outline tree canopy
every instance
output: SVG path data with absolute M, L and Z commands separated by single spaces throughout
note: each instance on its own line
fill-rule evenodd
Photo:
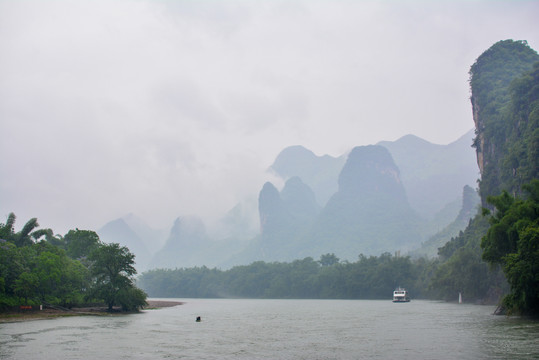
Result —
M 131 253 L 127 247 L 122 247 L 117 243 L 110 244 L 102 244 L 94 249 L 89 255 L 90 269 L 94 282 L 91 292 L 91 296 L 102 299 L 107 303 L 110 312 L 115 305 L 121 305 L 123 310 L 130 311 L 146 305 L 146 298 L 145 294 L 134 286 L 134 281 L 133 277 L 137 272 L 134 266 L 135 255 Z
M 145 272 L 139 277 L 138 282 L 151 296 L 160 297 L 237 297 L 260 298 L 297 298 L 386 299 L 391 298 L 392 292 L 397 286 L 405 286 L 415 298 L 428 296 L 425 291 L 430 267 L 432 263 L 423 259 L 414 262 L 408 257 L 394 256 L 386 252 L 377 257 L 360 255 L 356 262 L 341 262 L 332 254 L 325 254 L 317 261 L 310 257 L 290 262 L 270 262 L 257 261 L 247 265 L 237 266 L 225 271 L 203 267 L 173 269 L 156 269 Z
M 509 312 L 528 314 L 539 314 L 539 180 L 535 179 L 529 184 L 522 186 L 526 196 L 522 198 L 515 198 L 504 192 L 498 196 L 492 196 L 487 200 L 495 206 L 496 211 L 490 217 L 491 225 L 486 236 L 482 238 L 481 246 L 484 250 L 482 258 L 490 263 L 501 265 L 511 288 L 511 292 L 504 298 L 503 302 Z
M 531 262 L 520 261 L 524 253 L 519 247 L 520 239 L 533 237 L 531 232 L 525 237 L 519 232 L 529 214 L 519 204 L 518 196 L 522 195 L 521 190 L 528 188 L 524 184 L 536 181 L 539 175 L 539 55 L 524 41 L 505 40 L 498 42 L 478 57 L 470 70 L 471 99 L 477 136 L 474 143 L 481 172 L 479 187 L 482 204 L 485 208 L 496 209 L 489 221 L 482 215 L 489 215 L 489 210 L 477 215 L 461 233 L 439 249 L 440 265 L 436 270 L 431 286 L 445 299 L 457 290 L 464 289 L 465 294 L 481 294 L 487 298 L 496 299 L 510 291 L 504 302 L 510 311 L 526 312 L 529 301 L 521 301 L 524 292 L 518 290 L 517 281 L 536 270 L 524 267 Z
M 483 206 L 487 205 L 486 198 L 490 195 L 498 195 L 504 189 L 511 193 L 520 192 L 521 185 L 528 182 L 538 175 L 537 170 L 539 149 L 538 110 L 539 102 L 537 86 L 539 75 L 539 65 L 535 65 L 539 60 L 537 52 L 529 47 L 526 41 L 503 40 L 496 43 L 478 57 L 470 70 L 471 99 L 477 136 L 474 143 L 477 151 L 479 164 L 481 171 L 480 190 Z
M 80 305 L 89 302 L 93 303 L 103 301 L 107 304 L 110 310 L 117 304 L 127 311 L 137 310 L 146 304 L 146 294 L 134 285 L 133 277 L 136 273 L 134 266 L 134 256 L 128 249 L 117 244 L 107 244 L 101 243 L 97 234 L 89 230 L 70 230 L 64 237 L 54 234 L 51 229 L 38 229 L 37 219 L 33 218 L 24 225 L 20 231 L 15 231 L 16 216 L 12 212 L 4 223 L 0 225 L 0 311 L 20 305 L 30 305 L 49 304 L 70 307 Z

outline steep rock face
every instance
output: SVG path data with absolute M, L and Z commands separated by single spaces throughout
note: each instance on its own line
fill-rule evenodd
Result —
M 477 165 L 475 151 L 472 146 L 475 132 L 471 130 L 455 141 L 447 145 L 434 144 L 413 135 L 407 135 L 395 141 L 382 141 L 377 144 L 387 148 L 400 171 L 400 178 L 404 187 L 411 207 L 422 217 L 429 220 L 433 220 L 434 216 L 444 209 L 448 203 L 460 202 L 462 187 L 466 185 L 475 186 L 479 177 L 479 170 Z M 277 157 L 270 169 L 285 180 L 295 176 L 300 177 L 315 193 L 317 201 L 321 206 L 325 206 L 330 198 L 338 189 L 338 178 L 347 158 L 347 154 L 339 157 L 323 156 L 317 156 L 311 151 L 301 146 L 292 146 L 284 149 Z M 459 211 L 458 206 L 450 215 L 444 225 L 452 221 Z M 425 229 L 426 233 L 430 233 L 429 229 Z
M 297 177 L 292 177 L 285 184 L 284 189 L 280 192 L 269 182 L 264 185 L 259 197 L 259 208 L 261 228 L 259 250 L 253 251 L 266 260 L 287 260 L 296 258 L 296 248 L 298 238 L 309 229 L 320 210 L 312 190 Z
M 472 130 L 457 140 L 447 145 L 439 145 L 431 143 L 412 135 L 407 135 L 393 142 L 385 141 L 378 143 L 388 149 L 399 169 L 401 177 L 409 202 L 413 209 L 426 219 L 431 219 L 449 203 L 460 199 L 463 185 L 475 186 L 479 175 L 474 149 L 472 147 L 474 132 Z M 457 208 L 453 216 L 457 215 Z
M 338 187 L 337 182 L 338 176 L 346 159 L 344 156 L 335 158 L 328 155 L 318 156 L 311 151 L 301 146 L 291 146 L 284 149 L 277 157 L 270 169 L 281 177 L 286 180 L 293 177 L 298 177 L 314 191 L 317 201 L 321 206 L 325 205 L 331 196 L 336 192 Z
M 315 195 L 312 189 L 307 185 L 298 177 L 292 177 L 286 182 L 284 187 L 280 194 L 283 202 L 289 214 L 295 219 L 305 219 L 312 220 L 317 215 L 320 210 L 320 208 L 316 201 Z
M 511 186 L 510 181 L 504 180 L 513 176 L 518 176 L 516 167 L 504 169 L 512 159 L 506 158 L 511 149 L 508 141 L 512 133 L 516 133 L 516 139 L 520 138 L 520 131 L 511 122 L 511 116 L 509 110 L 511 99 L 511 82 L 524 73 L 531 70 L 533 66 L 539 59 L 539 55 L 524 41 L 505 40 L 496 43 L 481 55 L 472 66 L 470 71 L 471 99 L 473 116 L 476 129 L 476 137 L 474 144 L 477 154 L 477 161 L 481 173 L 480 192 L 483 206 L 487 206 L 486 201 L 487 196 L 499 194 L 503 188 L 514 192 L 519 191 Z
M 143 240 L 134 232 L 124 219 L 120 218 L 112 221 L 106 224 L 97 232 L 101 241 L 108 243 L 118 243 L 122 246 L 126 246 L 135 256 L 136 268 L 138 272 L 146 270 L 151 258 L 151 255 Z
M 399 170 L 395 164 L 389 152 L 384 147 L 373 145 L 367 146 L 355 147 L 350 154 L 346 163 L 339 176 L 339 189 L 338 194 L 364 201 L 371 199 L 379 200 L 381 196 L 387 195 L 391 197 L 397 202 L 405 202 L 406 198 L 403 186 L 400 180 Z
M 379 254 L 384 251 L 407 250 L 419 244 L 421 239 L 417 230 L 418 218 L 414 211 L 409 206 L 403 186 L 399 176 L 399 171 L 387 149 L 381 146 L 373 145 L 353 148 L 339 177 L 339 190 L 329 201 L 316 222 L 314 230 L 306 240 L 312 239 L 312 246 L 305 254 L 318 254 L 326 252 L 333 252 L 346 259 L 354 258 L 361 254 Z
M 264 236 L 271 236 L 279 231 L 283 226 L 287 226 L 289 217 L 286 211 L 285 206 L 276 187 L 271 182 L 266 182 L 260 192 L 259 197 L 260 232 Z
M 198 261 L 202 258 L 201 253 L 208 248 L 209 242 L 205 226 L 199 218 L 194 216 L 184 216 L 176 219 L 172 228 L 169 236 L 163 248 L 155 254 L 151 262 L 151 267 L 169 268 L 184 267 L 199 265 Z

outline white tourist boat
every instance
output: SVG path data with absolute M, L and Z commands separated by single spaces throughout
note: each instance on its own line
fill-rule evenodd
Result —
M 393 302 L 410 302 L 410 298 L 406 289 L 399 287 L 395 289 L 395 290 L 393 293 Z

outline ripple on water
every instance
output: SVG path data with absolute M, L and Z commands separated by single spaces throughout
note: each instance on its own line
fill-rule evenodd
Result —
M 432 358 L 441 359 L 467 358 L 474 359 L 505 358 L 527 359 L 539 356 L 536 340 L 539 333 L 539 326 L 537 322 L 492 316 L 493 308 L 422 301 L 413 301 L 407 304 L 393 304 L 389 301 L 291 300 L 210 300 L 188 299 L 184 305 L 165 309 L 147 311 L 142 314 L 107 317 L 76 317 L 0 325 L 0 359 L 78 359 L 93 358 L 101 360 L 114 359 L 263 359 L 271 358 L 288 359 L 379 359 L 393 357 L 398 353 L 400 359 Z M 196 316 L 202 316 L 202 322 L 195 323 Z

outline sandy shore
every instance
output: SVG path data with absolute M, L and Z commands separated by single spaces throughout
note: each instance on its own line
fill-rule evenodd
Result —
M 148 309 L 160 308 L 171 307 L 185 304 L 182 302 L 175 301 L 157 300 L 147 300 L 148 306 L 145 308 Z
M 46 308 L 40 311 L 24 311 L 16 312 L 0 313 L 0 323 L 48 319 L 69 316 L 83 316 L 87 315 L 100 316 L 120 316 L 126 313 L 119 312 L 109 313 L 105 307 L 86 307 L 84 308 L 75 308 L 68 310 L 61 310 Z M 150 310 L 176 306 L 184 304 L 181 302 L 176 301 L 154 300 L 147 300 L 148 305 L 143 310 Z

